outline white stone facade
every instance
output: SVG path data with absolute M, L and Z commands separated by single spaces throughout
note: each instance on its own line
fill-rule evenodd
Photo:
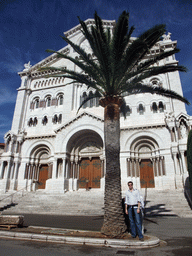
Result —
M 62 66 L 77 70 L 76 66 L 67 60 L 59 59 L 54 54 L 35 65 L 25 64 L 25 69 L 19 73 L 21 80 L 21 85 L 18 89 L 18 93 L 11 130 L 5 134 L 5 150 L 0 159 L 0 190 L 5 191 L 25 188 L 30 191 L 41 189 L 57 193 L 72 190 L 95 188 L 104 190 L 105 164 L 103 121 L 103 108 L 98 105 L 98 99 L 91 100 L 77 113 L 78 108 L 85 96 L 96 92 L 92 89 L 87 90 L 86 86 L 81 84 L 68 84 L 68 79 L 52 77 L 46 77 L 46 72 L 40 72 L 38 68 L 45 65 L 54 66 Z M 186 164 L 186 153 L 187 135 L 192 126 L 192 118 L 186 113 L 185 104 L 180 101 L 146 93 L 138 95 L 126 96 L 125 100 L 129 111 L 127 118 L 121 117 L 121 151 L 120 155 L 121 165 L 122 191 L 127 190 L 127 181 L 132 180 L 137 188 L 148 187 L 152 189 L 173 189 L 182 188 L 188 175 Z M 174 72 L 149 78 L 147 82 L 171 89 L 182 95 L 182 89 L 178 72 Z M 89 53 L 91 58 L 93 58 L 91 51 L 80 30 L 80 25 L 65 33 L 71 40 L 80 45 Z M 169 34 L 151 50 L 151 55 L 163 50 L 169 50 L 175 47 L 177 42 L 171 40 Z M 157 65 L 178 64 L 174 55 L 162 61 Z M 79 58 L 69 45 L 60 50 L 74 57 Z M 114 21 L 105 21 L 105 26 L 113 27 Z M 87 20 L 86 24 L 91 24 L 94 20 Z

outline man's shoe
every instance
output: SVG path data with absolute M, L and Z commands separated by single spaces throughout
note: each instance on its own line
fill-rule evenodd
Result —
M 144 241 L 144 238 L 139 238 L 140 241 Z
M 131 236 L 133 239 L 137 237 L 135 236 Z

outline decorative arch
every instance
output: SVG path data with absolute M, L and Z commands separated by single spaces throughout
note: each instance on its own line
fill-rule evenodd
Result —
M 103 151 L 103 140 L 99 134 L 93 130 L 87 129 L 81 129 L 73 134 L 68 141 L 66 147 L 67 157 L 65 165 L 68 165 L 67 172 L 66 176 L 70 179 L 70 178 L 74 179 L 78 181 L 78 188 L 100 188 L 100 181 L 104 174 Z
M 154 86 L 157 86 L 162 87 L 163 84 L 161 78 L 159 77 L 152 77 L 151 79 L 150 77 L 149 83 Z
M 138 133 L 136 137 L 136 135 L 132 139 L 129 144 L 129 155 L 127 159 L 127 176 L 131 177 L 132 178 L 140 178 L 140 182 L 141 188 L 146 188 L 144 187 L 153 188 L 155 187 L 155 177 L 161 176 L 165 175 L 165 170 L 164 157 L 165 156 L 161 155 L 159 144 L 157 140 L 153 137 L 146 134 L 143 134 L 139 136 L 138 137 Z
M 71 139 L 73 135 L 79 132 L 79 131 L 88 130 L 92 131 L 98 134 L 102 139 L 102 141 L 104 141 L 104 137 L 103 130 L 101 129 L 97 126 L 93 124 L 88 124 L 84 125 L 76 126 L 69 131 L 64 138 L 61 144 L 62 145 L 61 152 L 66 152 L 68 143 L 70 139 Z
M 190 125 L 189 119 L 189 115 L 182 113 L 181 113 L 176 117 L 176 121 L 178 129 L 178 133 L 179 139 L 184 139 L 186 140 L 188 136 L 188 134 L 191 128 Z
M 34 154 L 33 151 L 34 153 L 37 148 L 41 148 L 42 144 L 43 146 L 44 147 L 49 148 L 50 156 L 53 156 L 54 149 L 51 143 L 48 141 L 44 139 L 40 141 L 37 141 L 33 143 L 26 149 L 24 149 L 26 153 L 25 154 L 27 158 L 31 158 Z
M 36 189 L 45 189 L 46 185 L 46 181 L 51 178 L 52 178 L 52 172 L 53 166 L 51 154 L 51 150 L 49 146 L 41 142 L 34 145 L 33 146 L 29 153 L 29 160 L 27 164 L 26 164 L 24 177 L 26 180 L 30 180 L 36 183 Z
M 132 146 L 134 142 L 135 141 L 139 138 L 150 138 L 156 142 L 159 148 L 160 149 L 164 147 L 164 142 L 161 137 L 156 134 L 155 132 L 151 131 L 145 132 L 147 131 L 136 131 L 136 132 L 132 134 L 132 135 L 128 137 L 124 145 L 124 146 L 123 150 L 127 151 L 128 149 L 129 151 Z

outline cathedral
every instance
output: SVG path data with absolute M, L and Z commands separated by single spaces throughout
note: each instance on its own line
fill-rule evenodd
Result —
M 105 159 L 104 136 L 104 109 L 100 106 L 98 98 L 91 99 L 78 111 L 79 106 L 86 97 L 95 94 L 95 90 L 82 84 L 69 83 L 69 79 L 51 76 L 57 73 L 53 71 L 40 71 L 40 67 L 49 66 L 57 67 L 62 66 L 76 71 L 76 66 L 68 60 L 57 58 L 57 54 L 53 54 L 33 66 L 28 63 L 24 65 L 24 70 L 18 73 L 21 79 L 21 84 L 18 90 L 11 130 L 4 135 L 5 147 L 0 157 L 0 191 L 12 191 L 25 188 L 29 191 L 43 190 L 56 193 L 86 189 L 104 190 L 105 182 Z M 147 93 L 137 95 L 125 96 L 128 117 L 120 116 L 120 123 L 121 130 L 120 137 L 120 155 L 122 191 L 127 190 L 127 183 L 130 179 L 138 189 L 146 188 L 158 190 L 183 188 L 188 177 L 186 157 L 187 137 L 192 125 L 192 117 L 187 114 L 185 104 L 179 101 L 161 96 Z M 182 95 L 182 88 L 178 71 L 152 77 L 145 82 L 172 90 Z M 68 38 L 86 50 L 90 58 L 94 58 L 90 48 L 81 31 L 80 24 L 64 33 Z M 172 41 L 170 32 L 150 50 L 149 56 L 154 55 L 160 52 L 173 49 L 177 46 L 177 41 Z M 78 54 L 68 45 L 58 51 L 78 59 Z M 174 55 L 159 61 L 158 65 L 178 64 Z M 112 29 L 115 21 L 104 20 L 104 25 Z M 94 21 L 89 19 L 84 22 L 88 25 L 92 25 Z

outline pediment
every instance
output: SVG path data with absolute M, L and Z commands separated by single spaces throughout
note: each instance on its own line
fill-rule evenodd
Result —
M 63 124 L 55 130 L 53 131 L 56 133 L 57 133 L 69 126 L 74 123 L 79 121 L 81 119 L 86 116 L 90 117 L 90 119 L 94 119 L 101 122 L 104 122 L 104 119 L 100 117 L 86 111 L 83 112 L 79 114 L 75 117 L 70 120 L 64 124 Z
M 30 61 L 29 63 L 24 65 L 25 67 L 26 68 L 22 71 L 17 73 L 21 76 L 29 75 L 32 77 L 41 77 L 49 74 L 49 75 L 53 73 L 49 73 L 41 72 L 40 73 L 39 68 L 46 66 L 59 66 L 60 59 L 57 58 L 57 54 L 55 53 L 54 53 L 49 56 L 41 61 L 32 66 L 30 66 Z M 84 41 L 84 37 L 81 30 L 81 26 L 80 24 L 76 26 L 65 32 L 64 33 L 65 36 L 69 38 L 70 38 L 70 40 L 75 42 L 76 44 L 80 44 L 82 41 L 82 37 Z M 63 48 L 57 51 L 64 54 L 70 54 L 70 53 L 72 50 L 71 46 L 68 45 Z M 115 23 L 115 20 L 103 20 L 104 24 L 104 26 L 109 27 L 114 27 Z M 88 27 L 94 24 L 94 19 L 87 19 L 85 22 Z
M 21 76 L 29 75 L 33 77 L 39 77 L 47 75 L 49 73 L 43 72 L 41 72 L 40 73 L 39 68 L 46 66 L 53 66 L 57 61 L 59 64 L 60 59 L 57 58 L 57 54 L 55 53 L 52 54 L 46 58 L 32 66 L 20 72 L 17 73 Z M 69 46 L 65 46 L 65 47 L 59 50 L 58 52 L 60 52 L 64 54 L 69 54 L 70 52 L 70 48 Z
M 188 114 L 184 113 L 180 113 L 180 114 L 176 116 L 176 120 L 178 120 L 182 118 L 186 119 L 187 120 L 191 119 L 190 118 L 190 116 Z
M 71 41 L 71 38 L 75 36 L 79 33 L 81 32 L 81 26 L 79 23 L 78 25 L 65 32 L 64 31 L 64 35 L 70 39 Z M 116 21 L 114 20 L 102 20 L 104 25 L 104 27 L 109 27 L 113 28 L 115 25 Z M 84 21 L 88 28 L 92 25 L 96 24 L 95 23 L 94 19 L 88 19 Z

